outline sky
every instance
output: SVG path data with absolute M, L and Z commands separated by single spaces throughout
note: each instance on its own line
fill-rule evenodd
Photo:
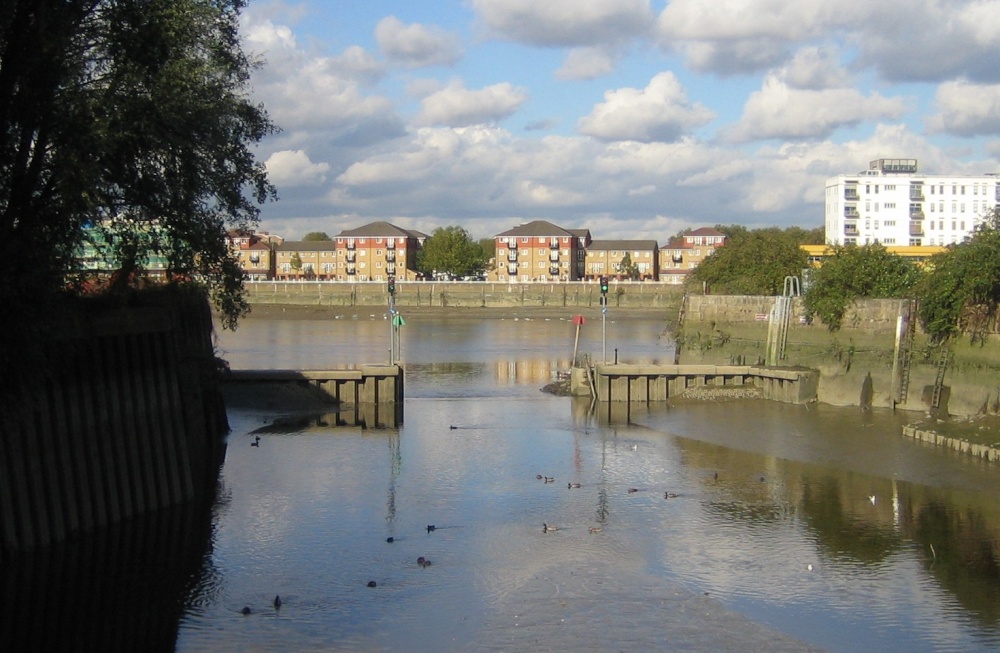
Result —
M 475 239 L 490 237 L 531 220 L 546 220 L 566 229 L 589 229 L 596 239 L 654 239 L 662 244 L 683 229 L 717 225 L 822 227 L 825 179 L 840 174 L 856 174 L 876 158 L 917 158 L 921 173 L 971 175 L 1000 172 L 1000 0 L 563 0 L 251 1 L 241 17 L 245 51 L 262 62 L 251 78 L 253 100 L 262 103 L 280 131 L 262 141 L 256 153 L 278 190 L 278 201 L 262 205 L 260 229 L 295 240 L 314 230 L 335 234 L 378 220 L 430 234 L 438 227 L 461 226 Z

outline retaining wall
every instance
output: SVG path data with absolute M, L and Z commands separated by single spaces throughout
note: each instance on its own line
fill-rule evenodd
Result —
M 213 493 L 224 451 L 224 434 L 228 431 L 225 410 L 215 384 L 211 313 L 207 303 L 166 308 L 118 309 L 82 319 L 78 334 L 50 344 L 49 367 L 24 382 L 0 416 L 0 550 L 26 550 L 54 543 L 147 513 Z

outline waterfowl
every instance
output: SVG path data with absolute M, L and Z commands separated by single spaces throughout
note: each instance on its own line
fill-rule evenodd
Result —
M 433 531 L 436 530 L 436 526 L 434 525 L 427 525 L 426 529 L 428 533 Z
M 422 567 L 432 566 L 431 565 L 431 561 L 422 556 L 421 556 L 417 558 L 417 564 Z
M 543 523 L 543 532 L 557 531 L 559 529 L 555 526 L 549 525 L 547 523 Z
M 259 447 L 260 436 L 255 436 L 255 440 L 249 444 L 255 447 Z
M 274 607 L 276 610 L 281 608 L 282 602 L 280 595 L 276 595 L 273 602 Z
M 876 496 L 874 495 L 870 495 L 868 498 L 872 505 L 875 505 L 876 503 Z
M 627 493 L 632 494 L 630 493 L 635 493 L 639 491 L 638 488 L 633 488 L 635 487 L 631 488 L 628 488 Z
M 544 477 L 540 474 L 537 474 L 535 478 L 538 480 L 542 480 L 543 478 Z
M 551 483 L 555 481 L 554 477 L 544 477 L 544 482 L 547 483 Z
M 594 534 L 602 532 L 602 528 L 598 527 L 590 527 L 589 530 L 590 534 Z
M 244 606 L 240 612 L 244 615 L 250 615 L 252 612 L 251 608 L 248 606 Z
M 367 582 L 367 587 L 371 588 L 375 588 L 377 585 L 376 581 L 372 580 Z
M 567 484 L 567 488 L 569 489 L 576 488 L 580 488 L 582 487 L 581 483 L 576 482 L 572 482 Z
M 679 495 L 678 494 L 670 492 L 665 492 L 664 497 L 665 499 L 675 498 Z

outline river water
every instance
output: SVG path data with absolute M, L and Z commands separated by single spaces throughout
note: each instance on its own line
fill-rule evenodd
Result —
M 569 319 L 476 319 L 413 317 L 399 330 L 400 355 L 406 371 L 405 415 L 399 428 L 334 428 L 332 415 L 289 415 L 276 397 L 230 408 L 231 433 L 209 555 L 180 623 L 176 651 L 569 651 L 955 651 L 1000 650 L 999 470 L 901 437 L 907 415 L 819 405 L 795 406 L 759 401 L 633 406 L 627 425 L 591 409 L 590 400 L 552 396 L 539 390 L 570 366 L 576 333 Z M 246 320 L 237 332 L 220 332 L 218 349 L 234 368 L 326 368 L 361 362 L 388 362 L 391 328 L 380 314 L 345 315 L 333 320 Z M 578 341 L 579 352 L 623 362 L 671 362 L 674 346 L 657 320 L 589 320 Z

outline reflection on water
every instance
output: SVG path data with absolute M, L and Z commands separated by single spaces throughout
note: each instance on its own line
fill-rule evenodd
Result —
M 752 402 L 633 405 L 628 424 L 592 413 L 589 399 L 558 398 L 538 391 L 568 361 L 573 327 L 557 321 L 432 321 L 408 320 L 406 418 L 397 429 L 339 426 L 339 413 L 293 415 L 269 405 L 230 407 L 232 430 L 211 529 L 171 528 L 108 546 L 86 543 L 15 564 L 3 577 L 4 626 L 0 626 L 3 650 L 28 650 L 69 623 L 86 649 L 103 638 L 115 649 L 115 623 L 130 644 L 148 634 L 139 650 L 168 650 L 176 633 L 176 651 L 257 650 L 371 651 L 653 650 L 672 651 L 987 651 L 1000 649 L 1000 508 L 997 469 L 899 436 L 906 415 L 843 408 Z M 375 359 L 389 337 L 379 320 L 246 325 L 219 338 L 233 367 L 320 367 Z M 659 323 L 615 324 L 613 347 L 637 362 L 666 356 Z M 583 351 L 601 351 L 592 337 Z
M 244 446 L 260 415 L 234 414 L 235 431 L 224 478 L 234 497 L 219 521 L 215 548 L 230 586 L 223 607 L 280 591 L 292 597 L 279 614 L 241 622 L 221 640 L 212 633 L 222 614 L 191 615 L 182 627 L 180 650 L 293 641 L 296 648 L 410 650 L 710 650 L 959 651 L 1000 649 L 997 554 L 1000 530 L 995 469 L 900 437 L 906 415 L 822 406 L 788 406 L 766 402 L 612 406 L 612 415 L 591 412 L 590 400 L 551 397 L 538 390 L 569 367 L 572 328 L 568 322 L 409 320 L 402 341 L 407 377 L 406 419 L 400 428 L 380 431 L 305 428 L 266 436 L 258 449 Z M 669 362 L 673 355 L 658 323 L 615 324 L 609 345 L 625 362 Z M 379 342 L 380 337 L 347 322 L 344 334 L 324 322 L 308 327 L 327 341 Z M 225 343 L 236 361 L 261 361 L 262 345 L 252 335 Z M 310 359 L 337 362 L 344 353 L 297 339 Z M 581 352 L 601 352 L 593 331 L 581 342 Z M 274 334 L 303 326 L 268 325 Z M 419 555 L 434 561 L 428 568 L 415 564 Z M 559 529 L 542 532 L 543 521 Z

